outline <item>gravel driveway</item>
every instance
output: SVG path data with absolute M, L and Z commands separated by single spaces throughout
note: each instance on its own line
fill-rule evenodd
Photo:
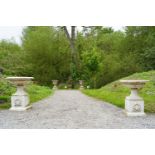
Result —
M 86 96 L 79 91 L 75 90 L 59 90 L 54 93 L 54 95 L 47 98 L 34 104 L 33 103 L 33 108 L 27 111 L 21 112 L 5 110 L 0 110 L 0 128 L 17 128 L 15 129 L 24 128 L 57 128 L 61 129 L 72 128 L 74 129 L 79 128 L 108 128 L 106 129 L 112 128 L 112 129 L 116 128 L 120 129 L 121 128 L 155 128 L 155 114 L 147 114 L 147 116 L 141 117 L 128 117 L 123 113 L 123 109 L 118 108 L 112 105 Z

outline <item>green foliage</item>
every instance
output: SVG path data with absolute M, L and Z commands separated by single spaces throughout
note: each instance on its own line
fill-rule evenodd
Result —
M 81 76 L 80 78 L 84 80 L 89 84 L 87 85 L 91 85 L 92 87 L 96 87 L 96 77 L 97 73 L 100 69 L 101 55 L 98 51 L 97 53 L 97 51 L 95 48 L 89 51 L 83 51 L 83 53 L 81 55 L 82 61 L 81 59 L 82 65 L 82 69 Z M 89 82 L 88 80 L 89 78 Z
M 13 85 L 3 78 L 0 78 L 0 95 L 3 99 L 4 95 L 6 97 L 7 96 L 11 96 L 12 93 L 15 92 L 15 87 Z
M 70 71 L 70 59 L 69 46 L 66 38 L 64 33 L 61 29 L 52 27 L 28 27 L 24 30 L 22 39 L 23 41 L 23 47 L 26 52 L 27 50 L 27 60 L 31 65 L 30 69 L 32 76 L 34 76 L 36 80 L 40 82 L 42 84 L 51 84 L 51 80 L 54 79 L 62 80 L 62 81 L 68 78 Z
M 143 59 L 145 66 L 146 69 L 155 69 L 155 46 L 152 46 L 154 47 L 144 49 L 144 54 L 142 55 L 143 57 Z
M 82 58 L 83 66 L 87 69 L 92 72 L 97 71 L 98 71 L 99 67 L 100 57 L 99 52 L 98 54 L 94 48 L 92 51 L 84 51 L 82 54 Z
M 84 93 L 90 96 L 95 97 L 102 100 L 106 101 L 115 105 L 119 107 L 125 108 L 124 107 L 124 105 L 125 97 L 129 95 L 130 93 L 130 89 L 125 86 L 123 86 L 119 81 L 115 81 L 99 89 L 89 90 L 83 90 Z M 140 97 L 141 95 L 144 99 L 145 103 L 145 111 L 148 112 L 155 112 L 155 71 L 151 71 L 147 72 L 137 73 L 122 79 L 143 79 L 150 80 L 145 86 L 144 88 L 140 90 Z
M 155 69 L 154 58 L 155 49 L 154 51 L 155 43 L 155 27 L 153 26 L 133 26 L 131 27 L 126 27 L 126 37 L 124 41 L 124 45 L 125 46 L 121 47 L 125 49 L 124 54 L 128 53 L 132 53 L 133 56 L 137 63 L 141 66 L 142 70 L 146 70 Z
M 71 76 L 73 80 L 77 80 L 78 74 L 77 68 L 75 64 L 71 62 L 70 65 L 70 71 L 71 71 L 70 75 L 71 73 L 70 78 Z
M 30 84 L 32 85 L 28 85 L 26 89 L 30 97 L 30 102 L 33 103 L 47 97 L 53 93 L 53 92 L 49 87 L 41 86 L 34 84 Z
M 108 83 L 116 80 L 122 77 L 127 76 L 136 72 L 140 72 L 155 69 L 155 27 L 151 26 L 135 26 L 125 27 L 124 31 L 115 31 L 110 27 L 95 26 L 85 27 L 75 35 L 75 50 L 74 57 L 76 57 L 76 61 L 71 60 L 71 50 L 66 36 L 63 29 L 61 27 L 39 26 L 28 26 L 23 31 L 22 42 L 21 46 L 11 41 L 0 41 L 0 68 L 4 68 L 4 73 L 8 75 L 27 76 L 34 76 L 36 81 L 40 84 L 51 86 L 51 79 L 57 79 L 63 83 L 69 83 L 72 85 L 78 82 L 78 80 L 84 80 L 86 85 L 90 85 L 93 88 L 99 88 Z
M 66 88 L 67 84 L 66 83 L 62 83 L 58 85 L 58 89 L 67 89 L 67 86 Z
M 77 39 L 77 47 L 78 51 L 80 54 L 81 66 L 81 70 L 80 74 L 82 78 L 83 79 L 84 79 L 86 84 L 91 85 L 92 88 L 97 88 L 122 77 L 126 76 L 138 71 L 141 71 L 141 68 L 136 62 L 133 55 L 129 53 L 128 54 L 124 54 L 125 43 L 126 37 L 125 33 L 118 31 L 114 32 L 113 30 L 109 28 L 99 27 L 93 27 L 88 29 L 90 30 L 86 32 L 85 31 L 86 35 L 82 35 L 81 33 L 78 34 Z
M 4 40 L 0 41 L 0 67 L 3 68 L 4 72 L 4 74 L 11 75 L 25 75 L 26 73 L 26 62 L 25 64 L 24 59 L 25 53 L 19 45 L 15 43 L 10 41 L 9 41 Z

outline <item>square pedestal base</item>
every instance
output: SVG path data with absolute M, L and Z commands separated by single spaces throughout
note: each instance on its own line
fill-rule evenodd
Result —
M 126 97 L 125 102 L 125 112 L 127 116 L 145 116 L 144 109 L 144 103 L 143 99 L 139 98 L 134 98 Z
M 53 90 L 57 90 L 58 88 L 59 87 L 55 86 L 54 85 Z
M 83 90 L 85 88 L 82 86 L 80 86 L 80 90 Z
M 125 112 L 127 116 L 146 116 L 146 114 L 141 112 L 135 112 L 137 113 L 133 112 L 132 113 L 128 112 Z
M 12 107 L 8 110 L 15 111 L 24 111 L 29 109 L 33 107 L 32 106 L 29 106 L 25 107 Z
M 21 95 L 15 94 L 16 95 L 12 95 L 11 100 L 11 106 L 10 110 L 17 111 L 24 111 L 32 107 L 29 105 L 29 99 L 28 95 L 24 94 L 25 95 Z

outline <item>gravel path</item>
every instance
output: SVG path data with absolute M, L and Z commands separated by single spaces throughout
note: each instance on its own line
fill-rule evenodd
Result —
M 34 104 L 33 103 L 33 108 L 27 111 L 21 112 L 5 110 L 0 110 L 0 128 L 17 128 L 15 129 L 24 128 L 57 128 L 61 129 L 68 128 L 74 128 L 72 129 L 79 128 L 108 128 L 106 129 L 113 128 L 119 128 L 117 129 L 124 128 L 155 128 L 155 114 L 149 114 L 143 117 L 127 117 L 123 112 L 123 110 L 112 105 L 92 98 L 86 96 L 79 91 L 75 90 L 59 90 L 54 93 L 54 95 L 47 98 Z

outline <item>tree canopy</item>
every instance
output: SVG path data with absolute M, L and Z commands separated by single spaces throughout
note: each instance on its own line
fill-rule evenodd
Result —
M 0 68 L 3 68 L 5 75 L 34 76 L 36 80 L 41 84 L 50 85 L 52 79 L 58 79 L 60 82 L 65 83 L 72 81 L 76 84 L 79 80 L 84 80 L 86 85 L 89 85 L 93 88 L 98 88 L 110 82 L 133 73 L 155 69 L 155 27 L 151 26 L 139 26 L 125 27 L 124 30 L 114 31 L 111 27 L 93 26 L 83 26 L 80 31 L 74 26 L 71 27 L 71 32 L 65 30 L 66 27 L 58 26 L 60 27 L 44 26 L 30 26 L 24 28 L 22 36 L 22 44 L 20 45 L 14 42 L 6 40 L 0 40 Z M 70 35 L 70 41 L 67 35 Z

